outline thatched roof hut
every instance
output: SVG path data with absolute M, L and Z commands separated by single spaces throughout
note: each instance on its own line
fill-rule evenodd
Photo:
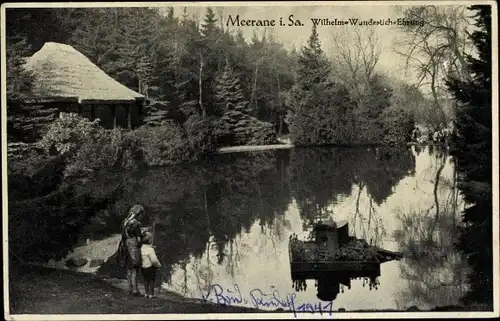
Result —
M 77 112 L 91 119 L 100 118 L 104 127 L 113 127 L 120 126 L 129 128 L 138 125 L 138 119 L 142 113 L 142 105 L 145 99 L 144 95 L 138 93 L 119 83 L 94 64 L 84 55 L 71 46 L 59 43 L 47 42 L 42 48 L 26 61 L 25 68 L 33 74 L 34 81 L 31 100 L 37 103 L 60 104 L 60 111 L 68 111 Z
M 37 52 L 31 57 L 27 59 L 25 67 L 34 73 L 35 83 L 33 94 L 33 98 L 37 97 L 42 98 L 71 98 L 76 97 L 80 103 L 87 101 L 106 101 L 129 102 L 144 99 L 144 96 L 130 89 L 119 83 L 108 75 L 93 63 L 85 56 L 71 46 L 58 43 L 48 42 Z

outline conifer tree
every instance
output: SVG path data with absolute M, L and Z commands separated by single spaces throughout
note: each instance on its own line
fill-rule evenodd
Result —
M 202 35 L 206 37 L 210 37 L 216 34 L 218 30 L 217 23 L 217 19 L 215 14 L 211 7 L 208 7 L 207 10 L 204 20 L 204 24 L 202 24 L 201 29 Z
M 223 73 L 219 78 L 216 85 L 216 92 L 215 96 L 218 110 L 223 115 L 220 122 L 221 129 L 224 133 L 225 139 L 235 144 L 244 144 L 250 139 L 249 135 L 250 117 L 251 110 L 244 96 L 239 79 L 234 74 L 229 62 L 227 62 Z
M 200 29 L 201 37 L 200 41 L 197 45 L 195 53 L 198 57 L 199 68 L 200 74 L 197 76 L 202 80 L 198 83 L 201 88 L 199 93 L 200 97 L 200 104 L 203 110 L 203 114 L 207 116 L 213 116 L 217 115 L 217 110 L 215 104 L 215 100 L 214 96 L 215 92 L 216 80 L 219 74 L 222 70 L 225 53 L 221 45 L 222 32 L 217 25 L 218 21 L 214 12 L 211 7 L 207 7 L 207 11 Z
M 7 66 L 7 123 L 8 137 L 9 141 L 15 141 L 32 142 L 37 139 L 47 126 L 56 116 L 56 109 L 34 104 L 27 105 L 26 101 L 30 96 L 34 79 L 32 73 L 24 69 L 25 59 L 30 50 L 25 40 L 9 39 L 7 46 L 7 58 L 6 62 Z
M 456 160 L 456 168 L 459 173 L 459 188 L 464 196 L 465 201 L 472 206 L 466 208 L 463 213 L 463 220 L 466 224 L 459 245 L 466 254 L 473 271 L 470 276 L 471 288 L 470 294 L 464 299 L 468 302 L 477 301 L 491 303 L 493 299 L 492 225 L 493 210 L 492 205 L 492 121 L 491 117 L 492 107 L 492 88 L 491 77 L 492 71 L 491 20 L 491 7 L 487 5 L 477 5 L 469 7 L 476 12 L 475 16 L 476 20 L 475 25 L 478 29 L 471 34 L 470 38 L 476 47 L 478 56 L 467 55 L 467 66 L 470 76 L 465 80 L 455 78 L 449 79 L 446 83 L 457 103 L 455 127 L 456 132 L 454 136 L 452 153 Z
M 364 103 L 356 108 L 356 128 L 358 134 L 356 138 L 357 142 L 362 143 L 382 143 L 384 136 L 384 120 L 386 112 L 385 112 L 391 105 L 392 89 L 382 75 L 378 74 L 374 74 L 368 81 L 366 91 L 363 98 Z M 397 124 L 392 123 L 391 126 Z
M 302 47 L 301 54 L 298 60 L 298 82 L 302 84 L 306 90 L 310 85 L 322 83 L 328 81 L 330 70 L 329 63 L 321 48 L 316 26 L 313 25 L 311 34 L 309 38 L 306 46 Z
M 301 53 L 298 58 L 297 79 L 287 98 L 287 104 L 290 109 L 287 116 L 291 139 L 296 145 L 349 144 L 352 131 L 352 106 L 347 90 L 342 86 L 330 80 L 330 69 L 329 64 L 321 48 L 317 31 L 314 25 L 311 34 L 306 46 L 302 48 Z

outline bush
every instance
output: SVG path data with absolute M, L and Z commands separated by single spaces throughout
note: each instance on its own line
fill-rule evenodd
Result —
M 33 150 L 27 157 L 14 159 L 8 161 L 8 184 L 9 200 L 15 200 L 31 198 L 45 195 L 57 189 L 63 179 L 65 164 L 64 160 L 62 156 L 51 156 Z
M 61 118 L 56 119 L 51 125 L 46 133 L 38 143 L 38 146 L 49 152 L 53 152 L 54 150 L 63 155 L 70 158 L 76 155 L 83 144 L 89 141 L 96 140 L 103 135 L 104 129 L 98 125 L 99 121 L 98 120 L 92 121 L 73 113 L 67 114 L 63 113 Z
M 253 117 L 250 123 L 250 138 L 247 143 L 249 145 L 260 145 L 273 144 L 277 142 L 277 137 L 276 132 L 274 126 L 270 123 L 264 122 L 259 120 Z
M 9 161 L 8 183 L 9 199 L 8 217 L 10 226 L 16 227 L 9 230 L 9 251 L 13 260 L 44 262 L 51 258 L 58 259 L 65 256 L 76 243 L 78 236 L 91 217 L 95 215 L 100 209 L 105 208 L 112 203 L 119 194 L 120 189 L 108 182 L 103 188 L 98 189 L 97 193 L 86 190 L 78 193 L 78 189 L 89 188 L 85 181 L 70 179 L 65 181 L 66 163 L 65 157 L 61 155 L 55 156 L 39 153 L 33 150 L 29 157 Z
M 254 117 L 235 112 L 227 112 L 224 116 L 213 121 L 213 134 L 218 146 L 251 145 L 259 145 L 272 144 L 277 142 L 275 127 L 270 123 L 261 121 Z
M 9 228 L 9 252 L 14 260 L 21 260 L 29 262 L 45 262 L 51 259 L 61 259 L 76 245 L 78 237 L 91 218 L 100 210 L 115 202 L 120 194 L 120 190 L 115 190 L 101 198 L 95 198 L 88 195 L 76 195 L 71 188 L 60 188 L 44 196 L 18 201 L 9 200 L 9 225 L 16 228 Z
M 137 160 L 137 144 L 124 136 L 121 129 L 107 130 L 99 126 L 98 121 L 91 121 L 75 114 L 63 114 L 64 116 L 54 121 L 50 126 L 47 132 L 38 143 L 38 146 L 50 153 L 55 151 L 65 157 L 67 164 L 65 172 L 65 176 L 86 176 L 98 171 L 109 169 L 132 167 Z
M 142 153 L 143 159 L 148 166 L 155 166 L 174 165 L 194 160 L 194 156 L 182 127 L 171 121 L 164 121 L 158 126 L 152 127 L 144 126 L 128 133 L 129 139 L 138 143 L 138 147 Z
M 415 122 L 413 116 L 402 108 L 400 107 L 391 107 L 383 111 L 382 117 L 384 128 L 384 143 L 401 144 L 405 143 L 409 141 L 411 137 L 411 133 L 415 125 Z
M 215 148 L 215 141 L 213 133 L 213 126 L 210 120 L 209 120 L 197 115 L 189 117 L 183 125 L 191 150 L 198 155 L 212 152 Z

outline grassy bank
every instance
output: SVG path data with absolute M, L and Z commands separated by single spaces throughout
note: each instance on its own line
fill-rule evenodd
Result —
M 254 309 L 230 306 L 226 306 L 204 303 L 198 300 L 190 299 L 171 293 L 162 293 L 158 298 L 150 300 L 140 297 L 129 297 L 126 291 L 114 286 L 107 282 L 90 274 L 80 273 L 70 271 L 28 266 L 10 266 L 9 288 L 10 314 L 124 314 L 203 313 L 227 313 L 262 312 Z

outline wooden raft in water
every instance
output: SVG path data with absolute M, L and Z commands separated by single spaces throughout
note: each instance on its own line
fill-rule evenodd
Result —
M 337 224 L 333 223 L 329 224 L 321 223 L 314 227 L 314 241 L 302 241 L 295 238 L 290 238 L 289 247 L 289 253 L 291 273 L 293 279 L 322 277 L 328 274 L 345 274 L 351 277 L 376 276 L 380 276 L 380 264 L 392 260 L 401 258 L 403 254 L 390 251 L 373 246 L 368 246 L 364 240 L 359 240 L 354 237 L 348 236 L 348 227 L 346 223 Z M 365 243 L 367 253 L 365 260 L 339 260 L 336 256 L 338 250 L 343 248 L 352 241 Z

